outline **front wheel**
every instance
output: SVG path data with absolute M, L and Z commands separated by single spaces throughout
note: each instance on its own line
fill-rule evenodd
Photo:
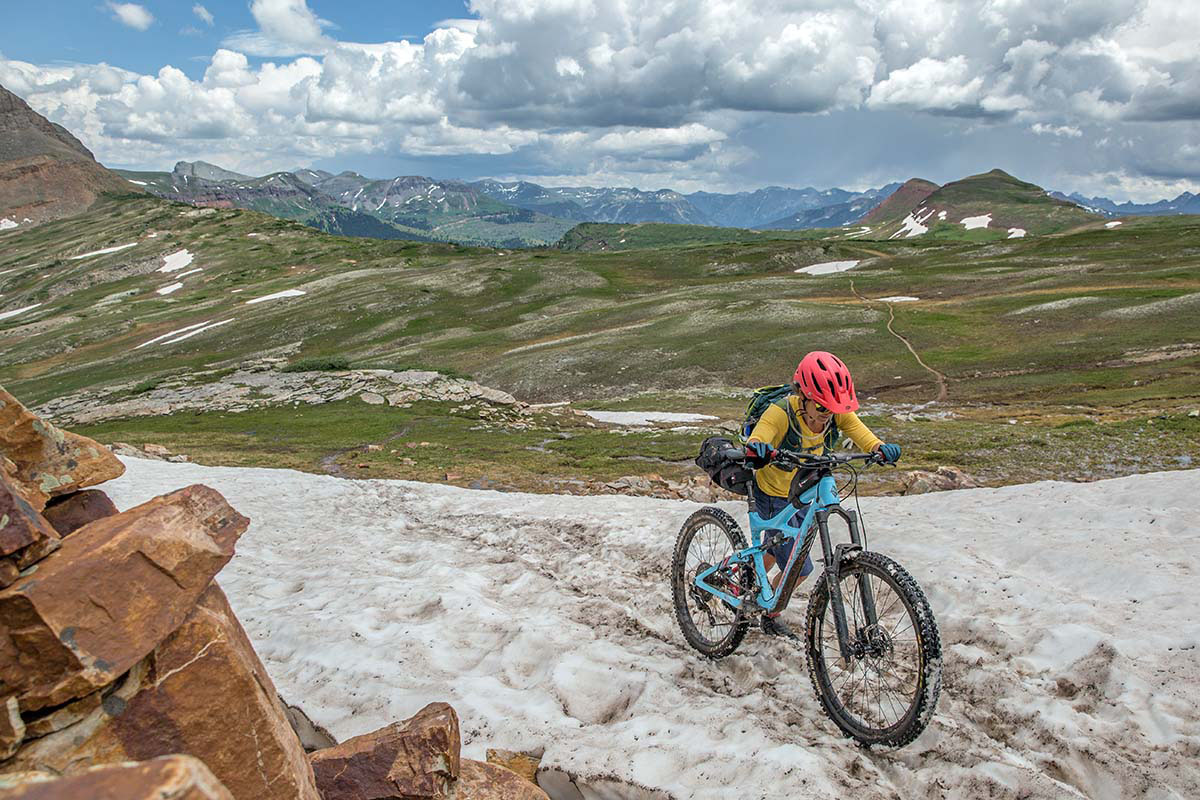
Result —
M 685 640 L 698 651 L 709 658 L 721 658 L 733 653 L 746 635 L 749 622 L 723 600 L 696 585 L 695 580 L 700 573 L 716 565 L 726 565 L 711 575 L 707 582 L 737 596 L 751 597 L 753 593 L 753 575 L 745 565 L 726 563 L 730 556 L 746 547 L 745 541 L 737 522 L 728 514 L 719 508 L 705 507 L 694 513 L 685 521 L 678 535 L 671 567 L 671 579 L 675 613 Z
M 835 626 L 827 576 L 822 575 L 811 595 L 807 613 L 807 649 L 810 680 L 826 713 L 845 734 L 863 744 L 901 747 L 913 741 L 926 727 L 934 712 L 941 687 L 941 651 L 938 629 L 928 602 L 914 579 L 897 562 L 876 552 L 857 552 L 842 563 L 839 578 L 852 654 L 849 664 L 843 661 Z M 868 622 L 863 596 L 864 588 L 868 589 L 876 610 L 876 623 Z

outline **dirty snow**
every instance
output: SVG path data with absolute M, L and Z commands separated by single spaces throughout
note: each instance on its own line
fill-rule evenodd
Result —
M 284 470 L 210 467 L 124 458 L 129 471 L 103 487 L 121 510 L 194 482 L 213 486 L 253 522 L 219 579 L 281 694 L 342 740 L 407 717 L 434 699 L 450 702 L 463 722 L 464 756 L 482 759 L 485 748 L 546 749 L 542 765 L 578 775 L 586 797 L 596 797 L 604 779 L 640 784 L 659 794 L 618 788 L 611 797 L 777 797 L 786 788 L 803 797 L 1180 798 L 1200 796 L 1200 680 L 1194 598 L 1200 540 L 1192 534 L 1200 471 L 1181 471 L 1078 484 L 1053 482 L 861 501 L 870 545 L 902 562 L 924 587 L 938 620 L 944 651 L 944 686 L 936 717 L 920 739 L 900 751 L 869 752 L 842 738 L 818 708 L 800 652 L 752 630 L 736 654 L 718 662 L 706 661 L 684 644 L 673 615 L 667 568 L 677 529 L 698 504 L 622 496 L 577 497 L 476 491 L 403 481 L 347 480 Z M 803 585 L 785 618 L 800 627 L 805 602 Z M 745 525 L 744 503 L 721 504 Z
M 169 295 L 183 286 L 183 282 L 177 282 L 162 287 L 156 290 L 157 294 L 162 295 Z
M 700 414 L 665 412 L 622 411 L 598 411 L 584 410 L 583 412 L 597 421 L 616 424 L 639 426 L 649 425 L 657 423 L 684 422 L 698 422 L 718 419 L 716 417 Z
M 1115 221 L 1111 221 L 1105 223 L 1104 227 L 1110 229 L 1122 225 L 1122 221 L 1117 220 Z
M 1017 228 L 1008 228 L 1008 234 L 1009 234 L 1007 238 L 1011 239 L 1016 238 L 1023 238 L 1027 233 L 1025 229 Z
M 4 312 L 0 312 L 0 320 L 11 318 L 23 313 L 34 309 L 43 304 L 39 303 Z
M 18 227 L 20 223 L 18 223 L 12 219 L 5 218 L 0 220 L 0 231 L 5 230 L 13 229 Z
M 157 272 L 168 273 L 180 270 L 190 265 L 194 259 L 194 254 L 192 254 L 186 249 L 169 254 L 163 257 L 163 264 Z
M 70 257 L 70 260 L 79 260 L 91 257 L 117 252 L 136 246 L 136 242 L 94 251 L 75 256 Z
M 860 260 L 846 260 L 840 261 L 825 262 L 808 266 L 794 270 L 795 273 L 799 273 L 817 275 L 829 274 L 841 272 L 851 269 L 859 264 Z
M 970 230 L 980 228 L 986 228 L 990 225 L 991 219 L 991 213 L 982 215 L 964 218 L 960 221 L 966 230 Z
M 919 301 L 920 297 L 908 296 L 889 296 L 887 297 L 877 298 L 881 301 L 886 302 L 910 302 Z
M 901 228 L 889 237 L 889 239 L 902 238 L 909 238 L 926 233 L 929 229 L 925 224 L 934 213 L 934 209 L 926 209 L 923 207 L 907 215 L 901 224 Z
M 246 304 L 253 304 L 282 298 L 302 296 L 306 294 L 303 290 L 290 289 L 278 292 L 246 301 Z

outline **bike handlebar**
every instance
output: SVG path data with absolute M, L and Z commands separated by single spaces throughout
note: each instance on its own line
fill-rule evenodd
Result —
M 886 464 L 881 453 L 835 453 L 818 455 L 799 451 L 777 450 L 776 454 L 770 463 L 778 465 L 789 465 L 799 468 L 833 467 L 857 460 L 861 460 L 880 465 Z M 723 455 L 731 460 L 746 461 L 746 454 L 744 449 L 732 448 L 726 448 Z

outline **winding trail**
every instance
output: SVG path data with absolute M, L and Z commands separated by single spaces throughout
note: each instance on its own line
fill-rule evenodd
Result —
M 849 282 L 851 290 L 857 298 L 865 304 L 870 305 L 875 302 L 884 302 L 889 312 L 889 319 L 887 325 L 888 332 L 902 342 L 923 369 L 929 372 L 934 376 L 938 386 L 938 392 L 934 402 L 944 402 L 948 396 L 947 378 L 944 374 L 928 365 L 914 348 L 907 338 L 897 332 L 893 327 L 894 319 L 894 308 L 892 303 L 883 301 L 874 301 L 860 294 L 855 287 L 852 277 Z

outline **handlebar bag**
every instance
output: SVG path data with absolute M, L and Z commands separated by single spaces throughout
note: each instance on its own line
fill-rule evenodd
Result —
M 707 438 L 702 442 L 699 455 L 695 459 L 696 465 L 706 472 L 714 483 L 722 488 L 745 497 L 748 491 L 747 482 L 753 479 L 753 472 L 740 461 L 744 451 L 740 445 L 727 438 L 714 436 Z

